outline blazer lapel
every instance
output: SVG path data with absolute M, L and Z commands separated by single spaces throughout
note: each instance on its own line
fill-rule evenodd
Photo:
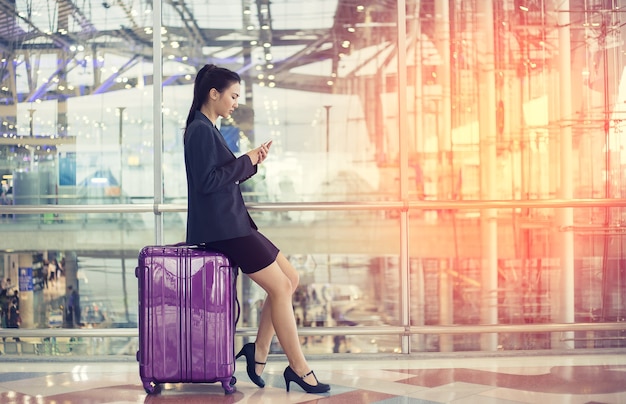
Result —
M 236 157 L 232 152 L 228 146 L 226 142 L 224 137 L 217 127 L 201 112 L 197 109 L 195 114 L 194 119 L 199 119 L 203 121 L 211 127 L 212 127 L 213 131 L 213 135 L 215 135 L 219 140 L 224 147 L 233 157 L 233 158 L 237 158 Z
M 230 153 L 234 158 L 236 158 L 235 156 L 230 149 L 224 138 L 224 137 L 219 129 L 215 126 L 213 126 L 214 130 L 217 132 L 216 135 L 219 139 L 222 144 Z

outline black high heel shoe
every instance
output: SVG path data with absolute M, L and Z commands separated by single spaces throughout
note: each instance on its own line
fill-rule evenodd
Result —
M 297 374 L 288 366 L 284 372 L 284 376 L 286 387 L 286 391 L 289 392 L 290 388 L 290 382 L 294 382 L 300 386 L 305 392 L 310 393 L 327 393 L 330 389 L 330 385 L 319 382 L 319 381 L 312 370 L 308 373 L 303 376 L 300 376 Z M 317 385 L 311 385 L 304 381 L 304 378 L 312 374 L 317 382 Z
M 262 388 L 265 386 L 265 382 L 260 376 L 256 374 L 255 365 L 266 365 L 266 363 L 258 362 L 255 361 L 255 343 L 246 343 L 242 348 L 238 354 L 237 354 L 235 360 L 245 355 L 247 365 L 246 367 L 247 373 L 251 381 L 259 387 Z

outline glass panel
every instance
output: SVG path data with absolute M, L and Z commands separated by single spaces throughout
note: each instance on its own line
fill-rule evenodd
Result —
M 333 22 L 336 2 L 317 2 L 315 6 L 300 4 L 297 8 L 286 2 L 272 2 L 271 30 L 291 29 L 296 21 L 308 21 L 304 26 L 299 23 L 293 39 L 283 33 L 281 42 L 266 40 L 262 21 L 269 16 L 266 6 L 248 7 L 237 4 L 222 5 L 211 13 L 212 4 L 192 2 L 187 3 L 201 31 L 191 33 L 188 26 L 168 30 L 168 43 L 164 44 L 164 175 L 166 202 L 185 203 L 187 189 L 182 148 L 182 133 L 192 96 L 193 78 L 205 59 L 200 54 L 213 54 L 212 62 L 240 72 L 243 80 L 239 107 L 230 118 L 220 120 L 220 130 L 234 154 L 241 155 L 265 140 L 273 139 L 271 157 L 260 166 L 258 174 L 240 185 L 246 201 L 252 203 L 275 202 L 370 201 L 395 199 L 399 188 L 398 147 L 397 81 L 394 64 L 389 59 L 395 46 L 394 31 L 395 9 L 375 6 L 351 6 L 339 22 Z M 300 286 L 293 303 L 302 310 L 300 321 L 303 326 L 331 326 L 339 323 L 380 325 L 400 323 L 399 283 L 397 217 L 388 212 L 259 211 L 250 212 L 258 227 L 291 258 L 300 274 Z M 215 46 L 176 48 L 173 41 L 189 41 L 180 32 L 191 36 L 202 35 L 204 29 L 236 29 L 246 29 L 253 38 L 234 46 L 220 47 L 219 37 L 210 42 Z M 243 325 L 255 325 L 255 311 L 263 295 L 253 283 L 244 281 Z M 317 33 L 311 27 L 328 27 L 337 25 L 337 38 L 315 43 Z M 179 241 L 179 227 L 165 227 L 166 242 Z M 164 20 L 174 19 L 178 5 L 164 4 Z M 327 47 L 338 47 L 337 54 L 330 56 L 322 50 Z M 293 57 L 308 48 L 314 53 L 310 56 Z M 384 291 L 376 287 L 384 278 L 389 285 Z M 375 36 L 384 31 L 385 42 L 381 45 Z M 381 82 L 379 89 L 371 86 L 372 76 Z M 279 61 L 291 57 L 293 68 Z M 357 235 L 353 232 L 356 225 L 362 230 Z M 243 34 L 237 31 L 230 36 L 238 37 Z M 223 16 L 219 22 L 213 22 L 218 15 Z M 355 305 L 364 312 L 357 314 Z
M 186 241 L 186 223 L 187 217 L 186 212 L 169 212 L 163 214 L 164 238 L 164 244 L 174 244 L 181 243 Z M 154 218 L 151 214 L 150 220 L 154 220 Z M 155 244 L 153 240 L 151 244 Z
M 4 290 L 9 291 L 2 297 L 3 328 L 76 328 L 80 327 L 97 328 L 137 327 L 137 304 L 138 292 L 135 271 L 138 253 L 130 249 L 125 250 L 93 247 L 93 249 L 75 250 L 40 250 L 36 252 L 20 251 L 2 254 Z M 16 323 L 18 311 L 20 322 Z M 83 242 L 83 247 L 89 243 Z
M 287 212 L 294 218 L 289 220 L 279 217 L 260 226 L 261 231 L 271 239 L 289 259 L 299 274 L 300 280 L 293 301 L 297 321 L 301 327 L 348 326 L 383 326 L 400 324 L 400 303 L 398 291 L 400 287 L 399 270 L 397 255 L 399 248 L 398 239 L 391 221 L 386 219 L 379 212 Z M 266 294 L 245 276 L 242 276 L 242 310 L 241 327 L 258 326 L 258 313 Z M 345 351 L 345 340 L 326 337 L 305 339 L 310 343 L 309 348 L 330 353 L 334 343 L 343 343 Z M 300 213 L 315 213 L 315 219 L 297 218 Z M 392 352 L 397 345 L 392 348 L 387 346 L 379 352 Z M 353 233 L 354 226 L 358 226 L 360 230 L 358 234 Z M 273 212 L 260 212 L 279 215 Z
M 152 195 L 152 92 L 150 80 L 152 46 L 150 37 L 138 27 L 151 21 L 151 9 L 144 10 L 140 19 L 135 10 L 124 10 L 107 2 L 57 5 L 53 2 L 39 2 L 35 5 L 19 0 L 7 3 L 3 16 L 2 42 L 13 46 L 11 50 L 3 48 L 1 60 L 2 99 L 0 110 L 3 164 L 0 168 L 3 184 L 10 203 L 24 205 L 127 203 L 130 197 Z M 51 12 L 38 12 L 46 8 Z
M 41 251 L 53 249 L 64 250 L 79 250 L 85 248 L 96 250 L 140 249 L 142 245 L 146 245 L 154 242 L 154 215 L 150 213 L 82 213 L 78 212 L 70 213 L 55 213 L 6 215 L 2 228 L 12 236 L 3 239 L 3 249 L 21 251 L 25 246 L 34 251 Z
M 204 62 L 200 55 L 211 54 L 213 63 L 239 71 L 243 80 L 239 106 L 230 119 L 221 119 L 221 131 L 235 155 L 241 154 L 269 139 L 273 139 L 272 152 L 255 177 L 241 184 L 247 200 L 256 202 L 367 201 L 388 199 L 398 188 L 398 175 L 388 165 L 397 165 L 398 152 L 395 68 L 389 59 L 395 45 L 393 25 L 395 9 L 375 6 L 350 6 L 339 22 L 335 21 L 335 38 L 320 38 L 317 29 L 332 26 L 337 2 L 324 1 L 309 5 L 284 2 L 272 2 L 271 27 L 265 26 L 269 5 L 255 7 L 232 3 L 215 5 L 192 1 L 185 6 L 199 12 L 192 14 L 200 30 L 189 32 L 189 27 L 172 29 L 164 46 L 165 87 L 164 92 L 164 172 L 166 196 L 183 197 L 186 193 L 182 147 L 182 131 L 191 101 L 194 75 Z M 208 41 L 214 46 L 178 48 L 177 39 L 188 41 L 182 34 L 205 35 L 203 28 L 231 30 L 246 30 L 229 34 L 242 40 L 236 44 L 223 42 L 221 36 Z M 178 4 L 164 5 L 164 20 L 174 19 Z M 337 51 L 330 55 L 322 49 L 335 46 Z M 297 20 L 298 32 L 288 32 Z M 381 83 L 378 89 L 371 85 L 373 78 Z M 272 40 L 264 33 L 276 29 Z M 386 35 L 384 43 L 376 36 L 382 32 Z M 290 64 L 280 62 L 290 58 Z
M 138 349 L 138 338 L 134 337 L 82 337 L 22 337 L 17 341 L 7 339 L 4 343 L 4 354 L 25 355 L 29 357 L 33 355 L 50 357 L 49 359 L 53 361 L 61 356 L 76 356 L 80 357 L 89 356 L 126 356 L 130 359 L 135 357 Z
M 411 278 L 411 321 L 413 325 L 489 324 L 489 312 L 493 309 L 493 324 L 563 323 L 564 315 L 571 315 L 574 322 L 621 322 L 626 312 L 626 274 L 621 268 L 620 235 L 612 235 L 605 229 L 584 225 L 573 225 L 573 250 L 566 253 L 563 248 L 568 231 L 558 226 L 557 219 L 561 213 L 557 210 L 541 208 L 526 210 L 498 209 L 497 233 L 491 239 L 485 235 L 486 224 L 478 218 L 466 218 L 461 210 L 454 210 L 430 220 L 411 220 L 410 264 Z M 616 332 L 577 332 L 570 336 L 557 333 L 502 333 L 498 339 L 498 349 L 553 349 L 555 342 L 568 338 L 572 339 L 577 347 L 602 346 L 623 346 L 623 341 Z M 466 336 L 432 335 L 414 338 L 418 350 L 436 349 L 477 350 L 481 343 L 478 335 Z M 573 307 L 563 307 L 567 278 L 573 276 Z M 492 244 L 497 251 L 497 259 L 492 265 L 486 257 L 485 243 Z M 562 265 L 563 257 L 571 254 L 574 258 L 572 268 Z M 588 209 L 574 209 L 574 217 L 580 216 Z M 492 290 L 487 284 L 493 276 L 496 280 Z
M 402 307 L 409 307 L 412 326 L 624 321 L 626 282 L 622 259 L 624 167 L 622 153 L 623 60 L 619 56 L 622 28 L 600 33 L 603 26 L 619 27 L 618 13 L 570 11 L 571 21 L 589 21 L 583 29 L 573 23 L 554 28 L 557 13 L 545 6 L 514 11 L 508 3 L 464 2 L 447 11 L 444 2 L 406 1 L 406 21 L 398 22 L 394 2 L 364 2 L 362 6 L 334 0 L 253 2 L 191 1 L 162 3 L 163 74 L 162 145 L 154 145 L 153 84 L 162 80 L 153 76 L 152 8 L 112 2 L 74 4 L 7 2 L 0 27 L 0 145 L 1 205 L 76 206 L 75 211 L 2 211 L 2 279 L 7 290 L 50 297 L 35 323 L 35 310 L 24 309 L 24 326 L 58 327 L 60 305 L 51 296 L 67 298 L 67 285 L 54 290 L 44 257 L 75 257 L 75 283 L 86 302 L 101 301 L 118 328 L 136 323 L 134 266 L 139 249 L 155 241 L 155 216 L 151 207 L 144 213 L 83 213 L 82 205 L 154 204 L 154 178 L 162 174 L 164 190 L 163 243 L 170 244 L 184 240 L 186 213 L 168 211 L 186 205 L 186 179 L 181 139 L 196 71 L 207 61 L 236 70 L 243 78 L 240 107 L 219 125 L 234 153 L 238 155 L 268 139 L 273 139 L 272 153 L 253 178 L 241 184 L 247 203 L 400 201 L 400 184 L 406 180 L 409 209 L 406 234 L 400 210 L 342 211 L 274 210 L 257 206 L 250 213 L 261 229 L 289 256 L 302 277 L 293 303 L 302 327 L 342 325 L 403 326 Z M 412 336 L 415 350 L 549 349 L 564 343 L 577 347 L 624 347 L 623 335 L 615 331 Z M 349 350 L 364 352 L 398 347 L 394 335 L 390 344 L 374 344 L 371 337 L 309 338 L 311 351 L 329 352 Z M 568 209 L 523 207 L 517 201 L 572 198 L 613 199 L 611 206 L 575 207 L 570 221 Z M 418 209 L 420 201 L 508 200 L 506 208 Z M 254 309 L 261 297 L 250 284 L 243 283 L 244 325 L 254 326 Z M 397 38 L 406 34 L 406 83 L 398 73 Z M 398 89 L 406 90 L 406 117 L 399 114 Z M 569 35 L 572 45 L 570 55 L 561 50 L 560 35 Z M 408 237 L 409 257 L 400 257 L 403 237 Z M 163 147 L 163 159 L 154 166 L 154 147 Z M 409 301 L 400 300 L 405 281 L 410 285 Z M 561 83 L 566 68 L 572 77 L 572 86 Z M 571 111 L 562 111 L 565 98 L 572 101 Z M 3 313 L 9 312 L 10 298 L 4 297 Z M 408 280 L 400 277 L 408 261 Z

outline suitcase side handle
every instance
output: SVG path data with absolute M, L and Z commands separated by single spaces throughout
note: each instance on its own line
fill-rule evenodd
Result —
M 241 312 L 241 305 L 238 298 L 237 291 L 237 280 L 239 273 L 239 268 L 235 266 L 231 266 L 230 268 L 233 273 L 233 278 L 232 287 L 233 295 L 235 298 L 236 307 L 237 309 L 234 321 L 234 324 L 236 328 L 236 326 L 240 318 Z
M 238 297 L 235 297 L 235 301 L 237 309 L 234 323 L 236 327 L 236 325 L 238 322 L 240 318 L 241 310 L 241 306 Z

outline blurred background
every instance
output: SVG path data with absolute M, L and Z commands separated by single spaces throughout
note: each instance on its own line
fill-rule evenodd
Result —
M 0 125 L 2 329 L 4 354 L 71 355 L 135 355 L 137 340 L 137 256 L 142 246 L 184 241 L 186 220 L 186 185 L 182 137 L 196 71 L 208 62 L 237 71 L 243 79 L 239 109 L 218 125 L 236 156 L 272 138 L 272 153 L 253 178 L 240 185 L 259 230 L 275 242 L 300 272 L 301 281 L 293 302 L 306 353 L 402 353 L 424 351 L 482 351 L 624 347 L 626 278 L 623 248 L 626 181 L 626 155 L 622 144 L 626 95 L 624 78 L 624 0 L 453 0 L 418 1 L 329 0 L 143 1 L 0 0 Z M 242 313 L 238 324 L 240 343 L 253 335 L 264 294 L 243 275 L 238 284 Z

